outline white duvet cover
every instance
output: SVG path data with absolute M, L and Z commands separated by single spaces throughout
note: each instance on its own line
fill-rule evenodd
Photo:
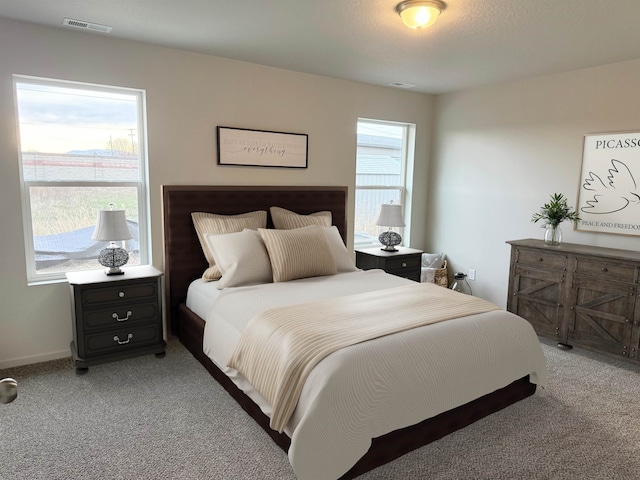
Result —
M 296 474 L 300 480 L 336 479 L 348 471 L 370 447 L 371 439 L 437 415 L 501 388 L 528 374 L 532 382 L 542 386 L 546 385 L 546 364 L 537 336 L 528 322 L 506 311 L 499 310 L 426 326 L 368 341 L 342 349 L 328 356 L 315 367 L 306 381 L 296 409 L 284 431 L 292 438 L 288 456 Z M 226 366 L 244 327 L 253 316 L 267 308 L 400 286 L 413 283 L 376 269 L 286 282 L 221 290 L 213 302 L 206 320 L 203 349 L 212 361 L 270 416 L 272 408 L 256 390 L 236 371 Z

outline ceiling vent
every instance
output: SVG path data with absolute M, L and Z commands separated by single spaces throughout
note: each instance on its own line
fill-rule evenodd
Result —
M 65 26 L 102 33 L 110 33 L 113 27 L 94 23 L 91 23 L 79 20 L 64 18 L 63 25 Z
M 400 82 L 393 82 L 388 84 L 390 86 L 398 88 L 403 88 L 407 89 L 415 87 L 417 85 Z

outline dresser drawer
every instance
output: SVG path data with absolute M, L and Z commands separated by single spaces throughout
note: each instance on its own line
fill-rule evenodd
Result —
M 156 322 L 160 315 L 157 303 L 134 303 L 127 306 L 106 308 L 107 309 L 87 309 L 83 311 L 83 322 L 87 330 L 106 327 L 121 328 L 133 324 Z
M 85 356 L 100 355 L 133 349 L 147 345 L 157 344 L 162 341 L 162 332 L 159 324 L 127 328 L 123 327 L 107 333 L 91 334 L 87 334 L 84 340 L 85 348 L 83 354 Z
M 134 300 L 154 300 L 158 297 L 157 282 L 153 282 L 126 284 L 112 287 L 92 288 L 87 288 L 82 291 L 82 303 L 83 307 L 89 307 L 106 303 L 114 304 L 121 303 L 128 303 Z
M 517 248 L 516 253 L 515 261 L 517 264 L 556 269 L 561 270 L 566 270 L 568 266 L 568 257 L 563 254 L 537 250 L 533 250 L 522 248 Z
M 605 260 L 595 260 L 592 258 L 576 256 L 575 272 L 581 274 L 595 276 L 607 281 L 617 281 L 631 283 L 636 282 L 636 272 L 639 267 L 635 265 L 631 264 L 612 263 Z

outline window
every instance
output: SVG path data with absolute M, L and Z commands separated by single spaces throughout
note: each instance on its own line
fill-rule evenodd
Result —
M 381 204 L 391 202 L 402 205 L 405 213 L 410 200 L 407 194 L 407 175 L 409 163 L 409 139 L 413 137 L 414 125 L 372 120 L 359 119 L 357 127 L 356 182 L 354 247 L 361 248 L 380 245 L 377 238 L 384 228 L 376 225 Z M 398 233 L 404 237 L 404 229 L 398 229 Z
M 16 76 L 14 80 L 19 132 L 19 154 L 23 199 L 22 203 L 27 257 L 27 276 L 30 283 L 64 278 L 65 271 L 103 268 L 97 261 L 98 252 L 108 244 L 91 240 L 99 209 L 107 209 L 111 203 L 118 209 L 124 209 L 133 239 L 126 242 L 124 246 L 130 254 L 129 264 L 147 264 L 149 257 L 149 240 L 147 222 L 146 149 L 144 117 L 144 91 Z

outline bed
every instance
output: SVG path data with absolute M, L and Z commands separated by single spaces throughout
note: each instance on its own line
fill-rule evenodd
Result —
M 312 478 L 292 457 L 292 451 L 300 458 L 314 454 L 302 451 L 304 447 L 292 443 L 291 431 L 278 432 L 270 427 L 270 418 L 261 402 L 245 388 L 237 387 L 237 379 L 233 380 L 222 371 L 219 361 L 212 360 L 203 350 L 206 320 L 186 306 L 188 288 L 209 266 L 204 256 L 190 214 L 197 211 L 226 215 L 236 215 L 277 206 L 305 215 L 320 211 L 331 211 L 333 224 L 344 239 L 347 229 L 346 213 L 347 187 L 335 187 L 174 186 L 165 185 L 163 189 L 163 206 L 165 261 L 165 299 L 170 329 L 210 373 L 282 449 L 288 451 L 294 470 L 302 478 Z M 461 405 L 438 412 L 434 415 L 411 424 L 395 428 L 367 441 L 368 451 L 352 461 L 348 468 L 338 467 L 339 474 L 331 473 L 327 478 L 353 478 L 421 446 L 431 442 L 533 394 L 537 384 L 545 384 L 544 358 L 535 337 L 531 329 L 532 340 L 526 347 L 539 350 L 540 357 L 530 361 L 537 364 L 532 371 L 520 374 L 499 386 Z M 360 275 L 361 271 L 337 275 Z M 323 458 L 322 462 L 331 463 L 331 458 Z M 371 276 L 388 274 L 372 272 Z M 451 350 L 462 347 L 452 344 Z M 269 217 L 268 228 L 273 226 Z M 513 315 L 502 311 L 500 315 Z M 514 324 L 520 320 L 513 316 Z

